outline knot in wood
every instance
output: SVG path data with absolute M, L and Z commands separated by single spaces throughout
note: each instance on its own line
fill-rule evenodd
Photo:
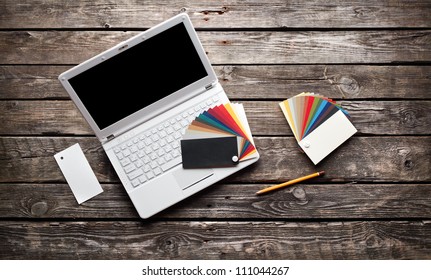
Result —
M 177 236 L 167 235 L 160 238 L 158 241 L 159 246 L 158 246 L 162 251 L 167 252 L 172 255 L 178 255 L 179 245 L 179 244 L 181 241 L 179 236 Z
M 41 216 L 47 213 L 48 209 L 48 206 L 46 202 L 37 202 L 31 206 L 31 214 L 35 216 Z
M 358 82 L 354 79 L 350 77 L 345 76 L 341 76 L 338 81 L 337 83 L 340 89 L 344 94 L 349 95 L 358 95 L 360 91 L 360 86 Z
M 405 160 L 404 165 L 406 169 L 410 169 L 414 166 L 413 161 L 408 159 L 409 160 Z
M 305 190 L 301 187 L 295 187 L 292 192 L 293 196 L 298 200 L 299 200 L 298 204 L 307 204 L 308 202 L 306 195 L 306 194 Z
M 400 111 L 400 117 L 401 123 L 407 127 L 415 127 L 416 125 L 417 120 L 415 111 L 411 109 L 407 109 Z
M 235 67 L 233 66 L 223 66 L 221 74 L 222 80 L 225 82 L 234 80 L 233 79 L 233 78 Z

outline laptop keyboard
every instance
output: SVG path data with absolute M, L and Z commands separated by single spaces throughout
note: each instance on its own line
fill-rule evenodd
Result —
M 132 138 L 127 141 L 120 144 L 113 149 L 118 159 L 132 186 L 136 187 L 153 179 L 161 175 L 182 162 L 180 143 L 181 138 L 184 131 L 197 115 L 217 104 L 219 100 L 218 96 L 216 95 L 186 110 L 174 117 L 165 120 Z

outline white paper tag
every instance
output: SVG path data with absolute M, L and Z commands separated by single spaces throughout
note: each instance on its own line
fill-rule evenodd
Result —
M 57 162 L 78 203 L 80 204 L 102 192 L 103 190 L 97 179 L 86 158 L 79 144 L 78 143 L 54 155 Z

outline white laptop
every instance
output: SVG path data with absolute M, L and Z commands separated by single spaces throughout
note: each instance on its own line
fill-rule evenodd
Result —
M 234 167 L 207 169 L 183 169 L 180 147 L 181 133 L 196 115 L 213 106 L 230 102 L 216 76 L 187 14 L 180 14 L 144 32 L 137 35 L 61 74 L 59 80 L 94 131 L 139 214 L 143 218 L 147 218 L 197 192 L 257 161 L 259 157 L 240 163 Z

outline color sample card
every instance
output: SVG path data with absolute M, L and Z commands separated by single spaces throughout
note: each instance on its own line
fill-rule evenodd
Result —
M 230 137 L 209 138 L 197 139 L 189 139 L 185 141 L 181 141 L 182 159 L 182 164 L 185 169 L 194 168 L 226 167 L 237 165 L 239 160 L 238 155 L 238 150 L 237 137 L 232 136 Z
M 279 104 L 296 139 L 300 146 L 313 162 L 315 165 L 349 138 L 357 131 L 350 121 L 350 116 L 341 106 L 331 99 L 318 94 L 310 93 L 302 93 L 289 99 L 285 100 Z
M 254 158 L 258 156 L 252 137 L 250 128 L 242 104 L 227 103 L 209 109 L 196 117 L 185 131 L 181 141 L 183 164 L 183 168 L 212 167 L 217 167 L 232 166 L 242 161 Z M 236 148 L 236 153 L 233 153 L 231 149 L 235 142 Z M 207 160 L 197 160 L 199 153 L 202 158 Z M 191 163 L 194 158 L 198 163 Z M 195 142 L 191 141 L 198 139 L 202 140 Z M 224 145 L 226 151 L 221 151 Z M 215 138 L 217 140 L 208 140 Z

